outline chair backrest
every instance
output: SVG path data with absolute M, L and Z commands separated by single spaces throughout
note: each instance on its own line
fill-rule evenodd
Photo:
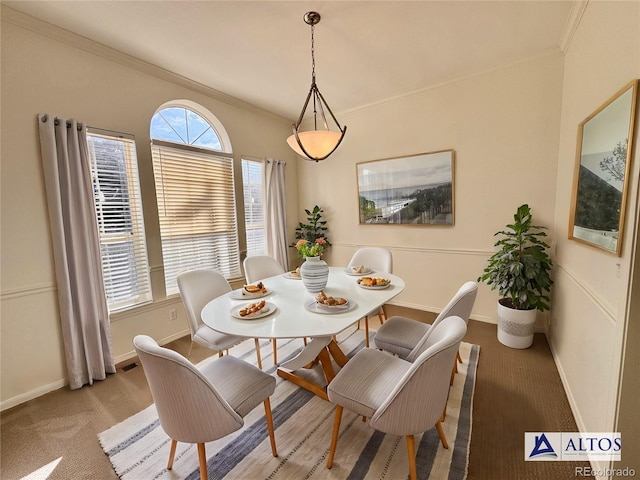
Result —
M 177 282 L 180 293 L 187 315 L 192 341 L 199 326 L 203 324 L 201 313 L 205 305 L 211 300 L 231 291 L 231 287 L 223 275 L 216 271 L 211 269 L 197 269 L 182 273 L 177 278 Z
M 393 273 L 393 261 L 391 252 L 385 248 L 377 247 L 364 247 L 357 250 L 352 257 L 347 266 L 348 267 L 363 265 L 381 273 Z
M 194 365 L 178 352 L 159 346 L 154 339 L 146 335 L 136 335 L 133 340 L 134 347 L 141 362 L 148 382 L 162 428 L 174 440 L 191 443 L 202 443 L 220 438 L 242 427 L 244 421 L 221 396 L 207 378 L 202 375 Z
M 466 322 L 458 316 L 451 316 L 441 321 L 434 329 L 432 336 L 434 342 L 419 356 L 371 418 L 371 426 L 377 430 L 396 435 L 405 435 L 421 433 L 433 427 L 441 416 L 448 396 L 451 372 L 460 343 L 467 330 Z
M 280 274 L 285 273 L 285 269 L 272 257 L 268 255 L 258 255 L 245 258 L 243 265 L 247 284 L 251 284 L 263 279 Z
M 432 334 L 439 323 L 444 319 L 451 316 L 456 316 L 462 318 L 467 324 L 477 295 L 478 285 L 476 282 L 470 281 L 463 284 L 442 311 L 436 318 L 430 327 L 406 358 L 408 361 L 412 362 L 433 343 L 433 339 L 428 339 Z

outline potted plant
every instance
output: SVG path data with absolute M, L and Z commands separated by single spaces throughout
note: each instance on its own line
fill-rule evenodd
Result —
M 326 226 L 327 222 L 322 219 L 323 210 L 319 206 L 315 205 L 312 211 L 305 209 L 305 213 L 307 214 L 307 221 L 310 223 L 302 223 L 301 221 L 296 229 L 296 240 L 304 239 L 305 240 L 312 244 L 319 238 L 323 238 L 326 243 L 325 248 L 331 245 L 327 239 L 326 232 L 329 228 Z M 294 244 L 291 246 L 295 246 L 295 242 Z
M 326 286 L 328 280 L 329 270 L 328 266 L 321 256 L 325 249 L 331 245 L 326 237 L 327 226 L 327 222 L 322 219 L 323 210 L 317 205 L 311 210 L 305 209 L 308 223 L 302 223 L 301 221 L 296 229 L 296 242 L 292 246 L 296 248 L 299 257 L 305 260 L 300 267 L 300 273 L 303 284 L 308 292 L 317 293 L 323 290 Z
M 552 261 L 546 251 L 550 246 L 541 239 L 547 235 L 541 226 L 532 224 L 532 214 L 528 205 L 524 204 L 517 209 L 513 223 L 506 226 L 507 230 L 498 231 L 495 235 L 503 236 L 494 244 L 500 249 L 489 258 L 487 267 L 477 281 L 486 282 L 493 290 L 497 289 L 501 297 L 498 302 L 498 340 L 505 345 L 514 348 L 528 348 L 533 343 L 533 329 L 537 311 L 549 310 L 549 293 L 553 282 L 550 276 Z

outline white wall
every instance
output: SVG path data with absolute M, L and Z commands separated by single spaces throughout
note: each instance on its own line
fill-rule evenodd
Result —
M 299 165 L 299 185 L 300 205 L 308 207 L 318 204 L 324 208 L 330 229 L 329 238 L 333 244 L 327 256 L 333 264 L 345 264 L 359 245 L 377 245 L 391 248 L 394 258 L 394 272 L 405 279 L 407 288 L 393 303 L 431 311 L 440 311 L 463 282 L 475 279 L 481 274 L 495 242 L 494 234 L 512 220 L 518 206 L 526 202 L 531 206 L 537 223 L 548 226 L 552 242 L 556 236 L 553 226 L 555 202 L 555 187 L 562 80 L 562 58 L 559 54 L 522 62 L 503 69 L 488 72 L 339 116 L 339 120 L 348 127 L 343 144 L 329 159 L 319 163 L 306 162 Z M 365 161 L 451 148 L 455 149 L 455 226 L 359 225 L 356 180 L 356 164 Z M 497 294 L 482 285 L 471 318 L 495 322 Z
M 562 103 L 555 217 L 555 229 L 558 233 L 553 310 L 549 334 L 549 339 L 579 427 L 584 431 L 614 431 L 621 364 L 621 353 L 626 326 L 632 253 L 638 212 L 638 181 L 640 166 L 638 129 L 630 179 L 622 255 L 618 257 L 569 239 L 567 234 L 576 151 L 577 125 L 632 79 L 640 77 L 640 2 L 589 2 L 566 53 Z M 618 425 L 631 430 L 640 428 L 636 412 L 635 422 Z
M 186 320 L 179 297 L 164 299 L 162 263 L 149 141 L 149 122 L 156 109 L 167 100 L 186 99 L 202 104 L 221 120 L 231 139 L 238 175 L 240 156 L 273 157 L 287 161 L 287 194 L 290 201 L 288 214 L 292 233 L 297 217 L 296 159 L 284 141 L 290 130 L 290 122 L 197 86 L 188 84 L 156 69 L 64 31 L 52 27 L 2 6 L 2 172 L 1 197 L 2 237 L 1 306 L 2 310 L 1 393 L 2 409 L 67 383 L 58 314 L 57 299 L 36 117 L 40 113 L 81 120 L 91 126 L 134 134 L 136 139 L 155 304 L 112 317 L 112 338 L 116 361 L 124 360 L 133 353 L 131 338 L 138 333 L 148 333 L 163 342 L 188 333 Z M 172 308 L 178 309 L 179 319 L 170 323 L 168 312 Z M 241 185 L 237 195 L 242 199 Z

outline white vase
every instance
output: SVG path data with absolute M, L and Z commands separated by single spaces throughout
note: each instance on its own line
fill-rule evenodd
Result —
M 518 310 L 506 307 L 498 301 L 498 340 L 503 344 L 509 347 L 517 349 L 524 349 L 532 346 L 534 335 L 534 326 L 537 313 L 537 309 L 527 310 Z
M 306 257 L 305 262 L 301 265 L 300 270 L 301 277 L 303 284 L 308 292 L 313 293 L 317 293 L 323 290 L 327 285 L 329 273 L 329 268 L 325 261 L 321 260 L 317 255 L 316 257 Z

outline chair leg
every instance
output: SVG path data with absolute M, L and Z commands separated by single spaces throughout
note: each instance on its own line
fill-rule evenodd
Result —
M 388 317 L 384 306 L 383 304 L 380 308 L 382 312 L 382 315 L 379 315 L 381 326 Z
M 369 329 L 368 316 L 366 316 L 364 317 L 365 321 L 365 344 L 366 348 L 369 348 Z
M 454 382 L 455 375 L 457 372 L 457 364 L 454 360 L 454 366 L 453 364 L 450 380 L 450 386 L 452 386 Z
M 306 347 L 307 343 L 307 339 L 305 336 L 303 339 L 303 343 Z
M 278 456 L 276 446 L 274 430 L 272 413 L 270 403 L 270 399 L 268 398 L 263 402 L 264 404 L 265 412 L 265 416 L 268 428 L 271 446 L 273 456 L 276 457 Z
M 439 420 L 436 424 L 436 428 L 443 446 L 443 448 L 448 449 L 448 445 L 442 426 L 440 421 Z
M 192 339 L 189 349 L 189 350 L 187 354 L 187 358 L 189 358 L 191 353 L 192 349 L 194 343 Z
M 332 468 L 335 452 L 337 445 L 338 437 L 343 409 L 342 405 L 336 405 L 336 412 L 334 422 L 332 438 L 331 442 L 329 455 L 327 461 L 327 468 L 330 469 Z
M 415 453 L 415 443 L 413 435 L 407 435 L 406 437 L 408 456 L 410 471 L 410 480 L 416 480 L 417 476 L 416 460 Z
M 173 465 L 175 454 L 177 444 L 177 440 L 172 439 L 167 467 L 168 470 L 171 470 Z
M 255 349 L 256 353 L 257 361 L 257 365 L 259 369 L 262 369 L 262 365 L 260 347 L 259 340 L 258 338 L 254 338 Z
M 207 465 L 205 447 L 205 443 L 198 443 L 197 445 L 199 461 L 200 471 L 200 480 L 208 480 Z
M 276 365 L 277 365 L 277 342 L 275 338 L 270 341 L 272 341 L 273 353 L 273 364 Z
M 461 357 L 459 350 L 457 353 L 457 360 L 459 363 L 463 363 L 463 361 Z

